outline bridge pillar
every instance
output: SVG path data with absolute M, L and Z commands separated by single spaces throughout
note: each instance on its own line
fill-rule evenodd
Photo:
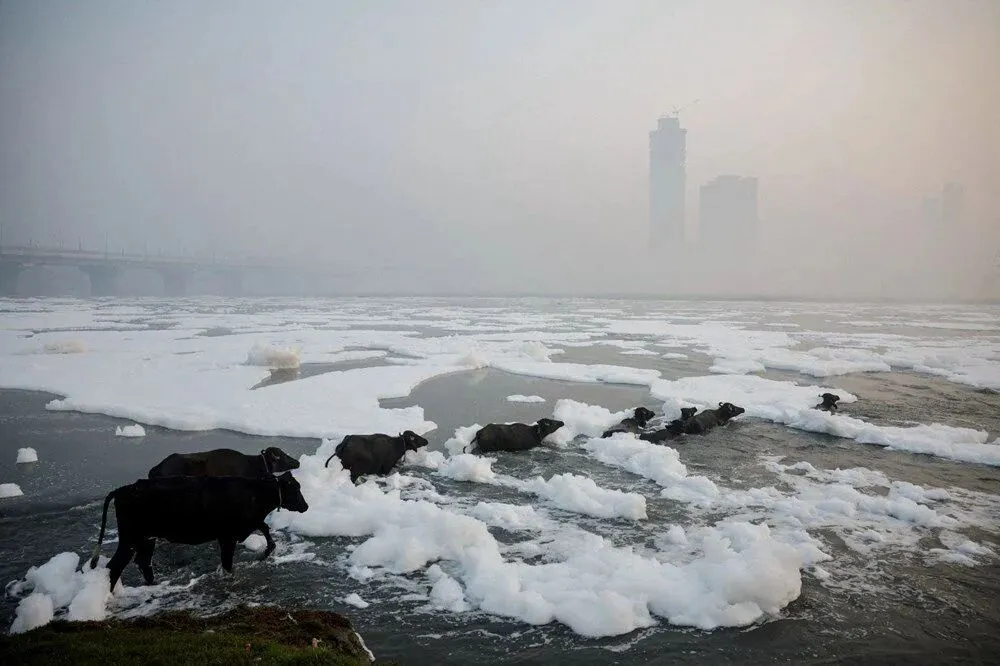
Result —
M 159 270 L 163 280 L 165 294 L 169 296 L 185 296 L 187 291 L 186 287 L 188 275 L 187 269 L 176 267 L 168 267 Z
M 89 276 L 91 285 L 91 296 L 110 296 L 115 295 L 115 281 L 118 271 L 117 267 L 105 265 L 92 265 L 80 267 L 80 269 Z
M 221 271 L 219 275 L 221 279 L 223 295 L 233 297 L 243 296 L 243 274 L 242 270 L 236 269 L 231 270 Z
M 18 281 L 19 275 L 24 266 L 15 262 L 5 262 L 0 264 L 0 296 L 15 296 L 18 292 Z

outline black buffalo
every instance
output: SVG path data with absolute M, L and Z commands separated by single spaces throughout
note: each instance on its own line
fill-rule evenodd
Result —
M 655 416 L 654 412 L 644 407 L 638 407 L 633 411 L 633 415 L 624 419 L 619 423 L 606 431 L 602 434 L 602 438 L 611 437 L 614 433 L 624 432 L 635 433 L 646 426 L 649 420 Z
M 334 452 L 327 460 L 325 466 L 335 457 L 339 457 L 344 468 L 350 471 L 352 482 L 356 482 L 359 477 L 368 474 L 387 475 L 407 451 L 414 451 L 428 444 L 427 440 L 414 432 L 408 430 L 396 437 L 383 434 L 357 435 L 348 435 L 339 443 Z
M 640 439 L 654 443 L 658 443 L 676 438 L 683 434 L 686 421 L 693 417 L 697 412 L 697 408 L 693 407 L 681 408 L 681 413 L 680 418 L 673 420 L 665 427 L 659 430 L 647 433 L 643 433 L 639 435 Z
M 489 424 L 478 431 L 472 441 L 473 448 L 481 452 L 506 451 L 519 451 L 526 450 L 539 446 L 544 438 L 553 433 L 566 424 L 562 421 L 546 418 L 542 418 L 532 425 L 519 423 L 511 424 Z
M 105 530 L 109 503 L 114 499 L 119 541 L 117 550 L 109 562 L 111 590 L 115 585 L 124 569 L 134 556 L 147 584 L 154 584 L 151 561 L 157 537 L 176 543 L 197 544 L 216 540 L 220 543 L 222 567 L 231 573 L 236 543 L 245 540 L 254 530 L 260 530 L 271 544 L 261 557 L 266 558 L 273 549 L 269 529 L 263 519 L 278 507 L 304 513 L 308 507 L 297 482 L 288 471 L 279 476 L 251 479 L 236 477 L 172 477 L 140 480 L 112 491 L 105 499 L 98 542 L 90 563 L 91 570 L 96 567 Z
M 684 422 L 683 431 L 687 434 L 704 434 L 716 426 L 723 425 L 736 416 L 744 413 L 745 409 L 727 402 L 720 402 L 718 409 L 706 410 L 691 417 Z
M 824 393 L 819 396 L 822 400 L 821 404 L 816 405 L 815 409 L 833 413 L 837 411 L 840 398 L 838 395 L 830 393 Z
M 249 455 L 230 449 L 218 449 L 210 451 L 185 454 L 172 454 L 148 471 L 148 479 L 179 476 L 235 476 L 247 478 L 254 478 L 271 473 L 279 473 L 299 467 L 299 462 L 276 447 L 269 447 L 254 455 Z

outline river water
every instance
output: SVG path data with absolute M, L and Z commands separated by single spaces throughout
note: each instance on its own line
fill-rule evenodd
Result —
M 4 301 L 0 404 L 0 483 L 17 483 L 24 495 L 0 500 L 0 580 L 16 581 L 60 551 L 88 556 L 96 539 L 102 499 L 109 490 L 141 477 L 167 454 L 225 447 L 252 453 L 276 445 L 295 457 L 316 453 L 320 438 L 252 435 L 229 415 L 230 428 L 185 429 L 183 417 L 170 428 L 160 425 L 186 388 L 175 386 L 171 398 L 115 396 L 101 382 L 123 381 L 119 365 L 174 356 L 180 363 L 209 350 L 201 341 L 227 340 L 239 353 L 237 372 L 257 372 L 253 393 L 287 390 L 287 385 L 424 358 L 440 359 L 467 344 L 487 356 L 494 341 L 562 347 L 544 363 L 653 370 L 666 381 L 688 377 L 743 377 L 718 372 L 719 358 L 762 364 L 752 375 L 767 380 L 820 386 L 858 397 L 843 412 L 879 429 L 937 424 L 987 433 L 980 447 L 1000 437 L 1000 395 L 989 385 L 991 364 L 999 364 L 996 309 L 802 304 L 676 304 L 651 301 L 394 299 L 389 301 L 188 301 Z M 707 631 L 656 617 L 656 625 L 602 638 L 586 637 L 558 620 L 539 625 L 482 610 L 468 591 L 469 610 L 454 612 L 430 604 L 426 567 L 359 578 L 350 556 L 368 536 L 312 535 L 301 529 L 278 530 L 276 558 L 260 563 L 248 549 L 238 549 L 235 575 L 220 572 L 216 546 L 159 545 L 153 560 L 159 585 L 142 591 L 136 567 L 125 570 L 127 593 L 108 608 L 122 617 L 176 607 L 211 612 L 245 601 L 325 608 L 349 615 L 377 657 L 408 663 L 540 663 L 571 658 L 576 663 L 989 662 L 1000 656 L 1000 467 L 948 452 L 957 435 L 945 431 L 934 456 L 787 425 L 749 414 L 703 437 L 690 437 L 673 445 L 690 475 L 703 475 L 728 492 L 774 487 L 785 502 L 761 508 L 705 507 L 663 497 L 657 480 L 601 461 L 573 443 L 496 456 L 492 471 L 518 480 L 568 473 L 588 477 L 601 487 L 645 497 L 646 518 L 600 517 L 565 508 L 507 485 L 458 480 L 418 464 L 404 464 L 401 477 L 376 482 L 383 492 L 400 492 L 400 501 L 430 501 L 465 516 L 480 502 L 534 506 L 555 526 L 597 534 L 610 545 L 669 560 L 665 529 L 676 524 L 687 530 L 733 518 L 769 523 L 778 539 L 788 538 L 788 502 L 811 502 L 796 522 L 830 559 L 801 566 L 801 592 L 778 612 L 764 614 L 747 626 L 723 626 Z M 388 391 L 378 402 L 386 410 L 420 407 L 436 428 L 425 433 L 435 451 L 461 426 L 549 417 L 558 400 L 571 400 L 615 411 L 645 405 L 663 412 L 665 401 L 640 382 L 553 379 L 509 359 L 444 369 L 407 391 Z M 893 509 L 865 509 L 865 502 L 829 508 L 848 488 L 866 498 L 891 498 L 900 481 L 947 492 L 947 500 L 917 502 L 953 522 L 937 524 Z M 303 368 L 290 382 L 269 382 L 266 368 L 246 368 L 242 356 L 257 339 L 299 347 Z M 818 378 L 809 358 L 793 363 L 773 350 L 805 350 L 815 359 L 830 360 L 829 348 L 881 355 L 892 370 L 834 372 Z M 559 561 L 558 549 L 546 550 L 548 536 L 490 526 L 490 533 L 511 561 Z M 834 495 L 828 471 L 859 469 L 893 483 L 845 481 Z M 608 321 L 672 321 L 675 327 L 714 325 L 695 329 L 616 330 Z M 46 406 L 62 396 L 82 400 L 91 391 L 91 405 L 59 412 Z M 85 352 L 56 355 L 39 350 L 65 340 L 80 340 Z M 792 331 L 793 347 L 758 339 L 746 332 Z M 114 436 L 116 426 L 145 422 L 146 436 L 135 440 Z M 39 462 L 15 465 L 18 448 L 36 448 Z M 0 613 L 11 621 L 21 596 L 6 595 Z M 445 558 L 439 564 L 462 584 L 468 574 Z M 368 359 L 334 356 L 359 350 L 384 352 Z M 513 394 L 540 396 L 544 403 L 509 402 Z M 354 592 L 370 604 L 360 609 L 343 601 Z M 388 341 L 401 330 L 421 344 Z M 287 431 L 305 432 L 315 414 Z M 59 390 L 60 368 L 73 377 Z M 214 358 L 204 368 L 230 370 Z M 441 340 L 432 356 L 425 345 Z M 163 373 L 163 386 L 177 378 Z

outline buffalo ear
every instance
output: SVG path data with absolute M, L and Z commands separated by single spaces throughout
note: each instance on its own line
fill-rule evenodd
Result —
M 725 404 L 723 402 L 719 402 L 719 407 L 721 407 Z

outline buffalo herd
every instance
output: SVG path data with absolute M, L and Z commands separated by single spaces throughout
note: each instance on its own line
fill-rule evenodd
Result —
M 98 541 L 89 565 L 95 569 L 104 537 L 109 504 L 114 500 L 118 532 L 118 547 L 107 565 L 112 589 L 133 556 L 147 584 L 154 582 L 151 560 L 157 538 L 182 544 L 220 543 L 222 569 L 231 573 L 236 544 L 257 530 L 265 537 L 266 547 L 260 559 L 268 557 L 276 547 L 264 519 L 277 508 L 304 513 L 309 507 L 294 476 L 288 471 L 299 467 L 299 462 L 274 446 L 252 456 L 230 449 L 185 454 L 172 454 L 151 469 L 147 478 L 114 490 L 105 497 Z M 426 438 L 408 430 L 397 436 L 383 434 L 347 435 L 324 464 L 336 457 L 355 483 L 364 475 L 387 475 L 407 452 L 429 445 Z M 682 408 L 680 417 L 657 429 L 648 428 L 656 414 L 645 407 L 636 407 L 630 415 L 603 433 L 605 439 L 619 433 L 636 433 L 641 440 L 658 444 L 688 435 L 701 435 L 745 412 L 744 408 L 722 401 L 717 408 L 699 412 L 694 408 Z M 482 453 L 524 451 L 540 446 L 544 439 L 566 425 L 561 421 L 544 417 L 533 424 L 489 424 L 478 430 L 471 442 L 472 450 Z M 839 396 L 825 392 L 815 409 L 836 412 Z

